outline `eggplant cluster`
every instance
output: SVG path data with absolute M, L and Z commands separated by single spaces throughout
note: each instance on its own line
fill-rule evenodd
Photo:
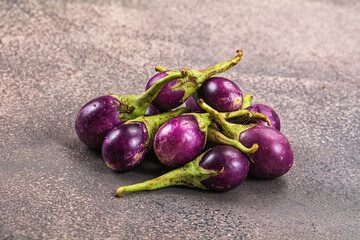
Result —
M 261 178 L 277 178 L 288 172 L 293 165 L 293 154 L 289 141 L 280 131 L 280 120 L 276 112 L 269 106 L 262 104 L 251 104 L 252 95 L 244 95 L 237 83 L 222 77 L 212 77 L 213 75 L 227 71 L 238 63 L 242 57 L 242 51 L 237 51 L 237 55 L 232 59 L 203 70 L 188 69 L 176 70 L 167 70 L 159 65 L 154 69 L 159 72 L 146 83 L 145 92 L 139 95 L 127 95 L 111 94 L 93 99 L 80 110 L 76 118 L 75 127 L 79 139 L 88 147 L 101 150 L 103 160 L 112 170 L 125 172 L 132 170 L 143 161 L 149 151 L 154 151 L 159 162 L 173 170 L 157 178 L 144 182 L 118 188 L 115 194 L 119 197 L 125 192 L 157 189 L 173 185 L 181 185 L 209 190 L 226 191 L 234 188 L 242 183 L 249 174 Z M 186 107 L 180 107 L 185 103 Z

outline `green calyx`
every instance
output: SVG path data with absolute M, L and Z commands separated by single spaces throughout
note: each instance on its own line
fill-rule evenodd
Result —
M 223 170 L 219 171 L 215 170 L 208 170 L 203 168 L 199 166 L 199 163 L 206 152 L 204 152 L 194 160 L 181 167 L 171 171 L 157 178 L 140 183 L 132 185 L 119 187 L 116 192 L 116 196 L 121 197 L 122 193 L 127 192 L 131 192 L 147 190 L 153 190 L 163 188 L 170 186 L 181 185 L 190 187 L 194 187 L 207 190 L 207 189 L 201 182 L 213 176 L 220 174 Z
M 190 109 L 186 107 L 183 107 L 173 111 L 160 114 L 151 116 L 141 116 L 131 120 L 127 121 L 125 124 L 133 122 L 138 122 L 143 123 L 146 127 L 148 134 L 148 138 L 145 144 L 148 149 L 151 148 L 153 140 L 158 130 L 164 123 L 173 118 L 177 116 L 180 116 L 181 114 L 190 112 Z
M 199 128 L 199 130 L 205 133 L 205 139 L 207 139 L 208 130 L 209 126 L 213 125 L 214 128 L 214 118 L 211 114 L 207 113 L 187 113 L 184 115 L 189 115 L 194 117 L 197 121 Z M 236 118 L 245 119 L 251 117 L 251 113 L 247 110 L 240 110 L 232 112 L 227 112 L 217 113 L 223 117 L 221 118 L 228 119 Z M 205 140 L 204 145 L 205 146 L 206 145 L 206 141 Z
M 207 133 L 207 130 L 209 126 L 212 122 L 212 117 L 209 115 L 205 113 L 188 113 L 185 115 L 190 115 L 194 117 L 197 121 L 199 126 L 199 130 L 203 132 Z
M 120 104 L 118 108 L 119 112 L 119 120 L 125 121 L 133 119 L 140 116 L 144 116 L 146 110 L 150 104 L 156 97 L 163 87 L 165 85 L 175 79 L 180 79 L 184 78 L 188 76 L 188 70 L 185 69 L 181 70 L 176 70 L 167 72 L 167 76 L 163 78 L 158 80 L 146 91 L 139 95 L 127 95 L 109 94 L 119 100 Z
M 239 63 L 242 57 L 243 53 L 241 50 L 237 50 L 237 56 L 232 59 L 218 64 L 206 69 L 202 70 L 189 69 L 188 71 L 189 73 L 187 77 L 177 80 L 176 84 L 170 89 L 173 91 L 183 91 L 184 95 L 181 102 L 185 102 L 188 97 L 189 97 L 199 89 L 205 80 L 214 75 L 220 73 L 224 72 L 228 70 Z M 165 68 L 156 65 L 155 70 L 161 72 L 165 71 Z
M 245 109 L 250 106 L 251 106 L 251 100 L 253 99 L 253 95 L 251 94 L 247 94 L 249 95 L 245 95 L 243 99 L 243 104 L 241 108 L 241 109 Z
M 244 131 L 249 129 L 255 126 L 255 124 L 251 125 L 246 125 L 230 123 L 218 112 L 205 103 L 202 99 L 199 99 L 198 102 L 199 106 L 207 112 L 213 117 L 215 122 L 221 126 L 225 136 L 231 139 L 238 141 L 239 139 L 240 134 Z M 248 154 L 254 153 L 257 149 L 258 148 L 257 144 L 255 144 L 250 148 L 248 148 L 244 146 L 239 142 L 238 146 L 237 148 L 242 152 Z M 252 116 L 253 112 L 248 112 L 251 113 L 250 118 Z M 241 110 L 244 111 L 248 111 L 246 110 Z M 267 117 L 263 115 L 265 118 Z
M 234 139 L 231 139 L 222 134 L 219 130 L 212 127 L 209 127 L 208 131 L 207 140 L 214 143 L 231 146 L 236 148 L 242 152 L 245 152 L 249 154 L 256 152 L 258 148 L 258 146 L 259 145 L 255 144 L 250 148 L 250 151 L 245 147 L 238 141 Z

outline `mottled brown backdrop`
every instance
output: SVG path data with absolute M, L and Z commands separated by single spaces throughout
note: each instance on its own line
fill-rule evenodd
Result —
M 360 1 L 319 0 L 223 1 L 55 1 L 0 1 L 0 239 L 103 239 L 356 239 L 360 234 L 359 212 L 360 185 L 359 160 L 360 150 L 360 78 Z M 272 106 L 278 113 L 282 121 L 282 130 L 292 144 L 295 161 L 293 168 L 288 174 L 278 179 L 265 181 L 251 178 L 234 190 L 221 194 L 186 188 L 174 187 L 156 191 L 127 194 L 120 199 L 113 196 L 117 187 L 143 181 L 157 176 L 165 171 L 154 159 L 149 159 L 136 170 L 128 173 L 116 173 L 105 166 L 100 154 L 87 148 L 77 138 L 74 128 L 74 120 L 81 106 L 93 98 L 110 93 L 137 94 L 142 92 L 148 79 L 154 74 L 154 65 L 161 65 L 169 69 L 195 68 L 202 69 L 235 56 L 237 48 L 245 52 L 239 65 L 220 75 L 235 81 L 246 94 L 254 94 L 254 103 L 262 103 Z

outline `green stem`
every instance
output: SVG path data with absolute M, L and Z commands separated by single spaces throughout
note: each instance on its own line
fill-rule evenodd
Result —
M 206 79 L 212 76 L 212 75 L 224 72 L 228 70 L 237 64 L 238 64 L 241 59 L 243 55 L 243 51 L 242 50 L 238 50 L 237 53 L 236 57 L 235 57 L 232 59 L 219 64 L 215 65 L 211 67 L 200 71 L 201 72 L 205 74 L 205 79 Z
M 203 156 L 207 152 L 205 152 L 182 167 L 178 168 L 163 175 L 154 179 L 150 180 L 140 183 L 132 185 L 119 187 L 116 192 L 116 196 L 121 197 L 122 193 L 127 192 L 131 192 L 147 190 L 153 190 L 163 188 L 170 186 L 178 185 L 182 185 L 190 187 L 195 187 L 207 190 L 205 186 L 201 184 L 201 182 L 213 176 L 220 174 L 223 170 L 219 171 L 215 170 L 211 170 L 205 169 L 199 166 L 199 163 Z
M 162 87 L 173 80 L 180 78 L 184 78 L 188 76 L 188 72 L 187 68 L 182 70 L 167 71 L 167 76 L 163 78 L 156 81 L 155 82 L 149 89 L 136 97 L 136 100 L 139 106 L 146 109 L 149 105 L 157 96 L 160 91 L 161 91 Z
M 245 95 L 243 99 L 243 104 L 241 109 L 245 109 L 250 106 L 251 106 L 251 100 L 253 99 L 253 95 L 251 94 L 247 94 L 249 95 Z
M 226 136 L 228 136 L 232 138 L 236 138 L 235 137 L 233 133 L 232 128 L 234 124 L 227 122 L 225 118 L 218 112 L 212 108 L 207 104 L 202 100 L 204 99 L 199 99 L 198 102 L 199 106 L 212 116 L 214 118 L 215 122 L 222 126 L 223 131 L 224 131 Z
M 256 112 L 250 112 L 251 114 L 251 116 L 249 120 L 261 120 L 267 122 L 269 126 L 271 126 L 271 122 L 266 116 L 266 115 Z
M 163 72 L 167 70 L 166 69 L 160 66 L 156 66 L 155 69 L 155 71 L 159 72 Z
M 226 119 L 238 118 L 242 118 L 249 119 L 252 115 L 253 114 L 249 111 L 247 110 L 243 110 L 241 109 L 236 111 L 230 112 L 219 112 L 220 116 L 221 115 Z
M 180 116 L 181 114 L 190 112 L 190 109 L 186 107 L 183 107 L 173 111 L 160 114 L 151 116 L 141 116 L 136 118 L 132 120 L 126 121 L 129 122 L 139 122 L 144 123 L 148 132 L 148 140 L 146 141 L 146 145 L 150 147 L 152 146 L 152 143 L 157 131 L 164 123 L 173 118 L 177 116 Z
M 232 146 L 236 148 L 242 152 L 246 152 L 249 154 L 256 152 L 258 148 L 258 144 L 253 144 L 253 145 L 250 149 L 250 151 L 239 142 L 239 141 L 232 139 L 229 138 L 224 135 L 216 129 L 212 127 L 210 127 L 209 126 L 207 139 L 212 142 L 225 145 Z
M 242 132 L 253 127 L 255 125 L 245 125 L 235 124 L 227 122 L 225 118 L 218 112 L 205 103 L 202 99 L 199 99 L 198 102 L 199 106 L 207 112 L 213 117 L 215 122 L 221 126 L 225 136 L 234 140 L 238 141 L 241 133 Z M 249 154 L 253 152 L 255 148 L 254 145 L 250 148 L 246 148 L 245 146 L 241 146 L 241 152 Z M 242 145 L 240 142 L 238 143 Z
M 199 89 L 205 80 L 214 75 L 220 73 L 224 72 L 228 70 L 234 66 L 238 64 L 242 57 L 243 53 L 241 50 L 237 50 L 237 56 L 232 59 L 218 64 L 209 68 L 200 71 L 193 69 L 188 69 L 189 73 L 188 77 L 178 80 L 175 85 L 170 89 L 173 91 L 184 91 L 184 95 L 181 102 L 185 102 L 188 97 L 189 97 Z
M 236 116 L 234 113 L 233 117 L 227 117 L 229 118 L 224 117 L 227 119 L 231 119 L 229 121 L 233 123 L 244 124 L 252 120 L 261 120 L 267 122 L 269 126 L 271 126 L 271 122 L 270 121 L 267 117 L 266 115 L 256 112 L 250 112 L 250 110 L 248 115 L 242 115 Z M 241 110 L 244 111 L 249 111 L 247 110 Z
M 144 116 L 146 110 L 150 104 L 156 97 L 161 90 L 163 86 L 175 79 L 187 77 L 189 72 L 185 69 L 181 70 L 176 70 L 167 72 L 167 75 L 161 79 L 157 80 L 148 90 L 139 95 L 129 95 L 109 94 L 119 100 L 120 104 L 118 108 L 119 112 L 119 116 L 118 116 L 120 120 L 125 121 L 133 119 L 140 116 Z

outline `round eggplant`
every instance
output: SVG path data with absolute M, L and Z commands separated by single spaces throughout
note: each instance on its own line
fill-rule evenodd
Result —
M 225 78 L 219 77 L 214 77 L 206 80 L 197 92 L 198 99 L 202 99 L 209 105 L 216 110 L 220 112 L 228 112 L 235 111 L 241 109 L 243 102 L 243 95 L 241 90 L 237 84 L 230 80 Z
M 189 74 L 187 78 L 174 80 L 166 84 L 157 96 L 152 103 L 159 111 L 164 111 L 172 109 L 177 107 L 184 103 L 190 96 L 196 92 L 196 90 L 200 88 L 204 81 L 214 75 L 228 70 L 237 64 L 241 60 L 243 53 L 241 50 L 239 50 L 236 57 L 232 59 L 203 70 L 199 71 L 200 70 L 190 69 L 188 70 Z M 163 67 L 157 66 L 156 70 L 161 72 L 151 78 L 146 85 L 146 89 L 152 86 L 163 74 L 167 72 Z
M 245 155 L 233 147 L 227 146 L 218 146 L 203 153 L 192 161 L 183 166 L 154 179 L 145 182 L 127 186 L 123 186 L 117 189 L 116 196 L 121 197 L 122 194 L 126 192 L 132 192 L 146 190 L 153 190 L 175 185 L 179 185 L 191 187 L 196 187 L 204 190 L 225 191 L 232 189 L 241 184 L 247 176 L 249 169 L 249 163 Z
M 186 69 L 179 71 L 180 70 L 170 71 L 164 74 L 163 78 L 142 94 L 138 95 L 119 95 L 113 94 L 96 98 L 85 104 L 79 112 L 76 118 L 75 125 L 76 132 L 79 138 L 83 143 L 92 148 L 100 149 L 107 133 L 113 128 L 125 121 L 144 115 L 152 100 L 156 97 L 158 93 L 165 84 L 175 79 L 186 77 L 188 73 Z
M 190 111 L 188 108 L 184 107 L 185 108 L 180 108 L 175 111 L 151 116 L 143 116 L 126 122 L 111 130 L 107 135 L 102 145 L 102 156 L 107 165 L 114 170 L 121 171 L 128 171 L 134 168 L 141 163 L 144 159 L 148 150 L 151 148 L 154 137 L 160 126 L 170 119 Z
M 248 110 L 253 112 L 257 112 L 265 115 L 269 119 L 271 123 L 271 127 L 276 129 L 280 131 L 280 119 L 277 113 L 270 107 L 266 105 L 262 104 L 255 104 L 245 108 Z M 266 122 L 258 120 L 253 120 L 255 121 L 251 121 L 248 123 L 254 123 L 260 125 L 269 126 Z

